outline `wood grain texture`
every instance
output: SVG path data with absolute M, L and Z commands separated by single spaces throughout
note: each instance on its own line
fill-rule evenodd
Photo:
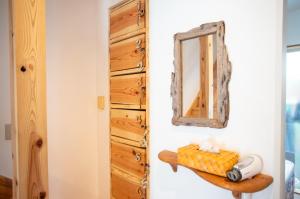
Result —
M 111 134 L 110 140 L 117 143 L 120 143 L 132 146 L 143 148 L 146 148 L 143 146 L 141 146 L 141 143 L 133 140 L 131 140 L 124 138 L 112 135 Z
M 111 77 L 110 82 L 110 99 L 112 104 L 134 105 L 139 108 L 146 103 L 145 96 L 146 98 L 146 83 L 145 74 L 143 73 L 141 74 L 127 75 L 121 76 L 117 76 Z
M 262 190 L 268 187 L 273 182 L 273 178 L 270 176 L 262 174 L 257 175 L 251 179 L 246 180 L 239 182 L 232 182 L 230 181 L 226 178 L 203 172 L 202 172 L 198 170 L 181 165 L 177 163 L 177 153 L 165 150 L 165 151 L 160 152 L 158 156 L 160 160 L 169 164 L 170 164 L 175 172 L 177 171 L 177 166 L 179 165 L 187 168 L 191 170 L 200 177 L 208 182 L 209 182 L 219 187 L 232 191 L 235 198 L 242 196 L 239 194 L 244 193 L 254 193 Z
M 145 149 L 143 149 L 123 144 L 112 142 L 111 145 L 111 162 L 113 166 L 130 173 L 138 177 L 143 178 L 145 174 L 146 168 L 145 170 L 146 162 L 146 153 Z
M 115 42 L 119 42 L 126 39 L 139 35 L 147 33 L 146 30 L 146 28 L 142 28 L 140 29 L 139 29 L 135 31 L 130 32 L 123 34 L 120 36 L 110 39 L 109 43 L 112 44 L 117 43 Z
M 8 177 L 0 176 L 0 199 L 12 199 L 13 192 L 12 189 L 12 179 L 6 178 Z
M 111 7 L 110 12 L 110 39 L 112 39 L 123 35 L 132 32 L 145 28 L 145 19 L 144 15 L 145 9 L 145 1 L 143 0 L 132 0 L 128 1 L 124 1 L 117 5 L 118 6 Z
M 111 72 L 129 69 L 138 69 L 137 71 L 141 72 L 144 71 L 145 65 L 145 35 L 143 34 L 144 35 L 139 35 L 135 37 L 130 38 L 117 43 L 112 44 L 110 47 L 110 70 Z
M 46 77 L 45 54 L 45 0 L 13 0 L 13 16 L 14 38 L 15 51 L 16 95 L 16 107 L 17 120 L 16 122 L 18 147 L 17 166 L 18 175 L 16 180 L 17 186 L 16 186 L 18 198 L 27 199 L 44 198 L 48 198 L 48 183 L 47 142 L 46 109 Z
M 147 118 L 149 118 L 149 88 L 147 87 L 149 79 L 148 56 L 148 12 L 149 2 L 146 0 L 124 0 L 110 8 L 110 58 L 115 57 L 112 47 L 117 47 L 115 52 L 120 51 L 115 60 L 108 60 L 115 62 L 116 69 L 110 70 L 110 82 L 111 90 L 115 90 L 111 94 L 111 98 L 110 109 L 135 109 L 143 112 L 141 125 L 140 128 L 144 128 L 142 136 L 140 131 L 131 119 L 127 121 L 122 119 L 122 123 L 124 122 L 125 126 L 122 125 L 112 129 L 111 139 L 112 143 L 123 144 L 131 147 L 135 146 L 139 149 L 144 148 L 145 157 L 143 161 L 145 164 L 143 167 L 144 175 L 136 178 L 134 173 L 128 169 L 120 168 L 116 169 L 116 165 L 112 164 L 111 169 L 112 173 L 118 173 L 125 180 L 123 185 L 118 184 L 114 189 L 115 180 L 111 179 L 111 198 L 118 199 L 127 198 L 134 198 L 136 197 L 141 199 L 150 198 L 149 193 L 149 174 L 148 157 L 146 154 L 148 151 L 149 136 L 147 136 L 149 131 L 149 122 Z M 131 48 L 128 48 L 129 45 L 125 41 L 133 40 L 139 36 L 142 40 L 140 47 L 131 41 Z M 132 181 L 136 187 L 133 189 L 127 186 L 132 186 Z M 137 141 L 143 136 L 143 143 Z M 112 146 L 109 151 L 112 158 Z M 137 63 L 129 64 L 136 59 Z M 128 125 L 133 125 L 129 128 L 125 127 Z M 141 77 L 141 81 L 136 79 Z M 127 75 L 132 73 L 132 76 Z M 121 193 L 115 193 L 121 191 Z
M 146 190 L 145 189 L 142 185 L 141 183 L 141 179 L 134 177 L 127 173 L 121 171 L 115 168 L 112 168 L 111 179 L 112 194 L 112 198 L 117 199 L 145 199 L 146 194 Z
M 145 111 L 126 110 L 118 109 L 111 109 L 111 118 L 110 122 L 111 126 L 111 135 L 117 136 L 123 138 L 124 138 L 138 142 L 142 142 L 143 141 L 146 129 L 146 118 Z
M 189 117 L 194 118 L 199 117 L 200 113 L 199 104 L 199 100 L 200 102 L 199 97 L 200 93 L 198 93 L 196 97 L 193 101 L 187 112 L 185 113 L 184 117 Z
M 208 37 L 206 34 L 205 36 L 201 36 L 199 40 L 200 44 L 200 75 L 200 86 L 199 105 L 199 116 L 197 117 L 204 118 L 208 118 L 209 98 L 209 67 L 208 69 L 209 65 L 208 54 L 209 56 L 208 47 Z
M 17 108 L 16 93 L 16 71 L 14 65 L 15 67 L 15 55 L 14 57 L 15 49 L 15 44 L 13 36 L 14 32 L 13 19 L 13 1 L 9 1 L 9 9 L 10 17 L 9 21 L 10 31 L 10 38 L 9 36 L 10 42 L 10 77 L 11 109 L 11 139 L 12 150 L 13 170 L 13 180 L 12 178 L 13 184 L 12 182 L 13 190 L 13 196 L 11 196 L 15 199 L 18 198 L 18 189 L 17 185 L 18 167 L 18 141 L 16 132 L 17 126 L 16 122 L 17 120 L 17 116 L 16 112 Z
M 204 127 L 219 128 L 225 128 L 227 125 L 229 117 L 229 96 L 228 85 L 230 80 L 231 74 L 231 63 L 229 60 L 225 43 L 224 42 L 225 29 L 225 25 L 223 21 L 219 22 L 204 24 L 199 27 L 184 33 L 179 33 L 175 34 L 174 39 L 174 73 L 172 73 L 172 77 L 171 94 L 173 101 L 172 106 L 173 110 L 173 114 L 172 123 L 175 125 L 188 125 Z M 184 40 L 202 36 L 203 35 L 208 35 L 211 34 L 216 34 L 217 52 L 217 62 L 215 67 L 216 71 L 214 75 L 214 114 L 213 119 L 201 118 L 187 118 L 183 117 L 182 108 L 182 72 L 181 41 Z

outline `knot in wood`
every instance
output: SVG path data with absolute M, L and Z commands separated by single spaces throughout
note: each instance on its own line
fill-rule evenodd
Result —
M 25 66 L 21 66 L 21 69 L 20 67 L 21 72 L 26 72 L 26 67 Z
M 40 192 L 40 199 L 42 199 L 46 198 L 46 192 L 42 191 L 44 192 Z
M 43 141 L 40 137 L 36 142 L 36 146 L 40 148 L 41 148 L 43 144 Z

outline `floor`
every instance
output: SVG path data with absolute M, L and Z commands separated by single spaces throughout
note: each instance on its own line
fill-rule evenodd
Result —
M 12 197 L 12 181 L 9 179 L 5 178 L 1 176 L 0 177 L 0 199 L 11 199 Z
M 300 195 L 298 194 L 294 194 L 294 199 L 300 199 Z

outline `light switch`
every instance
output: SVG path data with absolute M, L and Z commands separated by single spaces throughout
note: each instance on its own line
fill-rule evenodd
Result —
M 5 124 L 5 140 L 11 140 L 11 124 Z
M 100 110 L 104 110 L 105 104 L 104 100 L 105 102 L 104 96 L 98 96 L 98 109 Z

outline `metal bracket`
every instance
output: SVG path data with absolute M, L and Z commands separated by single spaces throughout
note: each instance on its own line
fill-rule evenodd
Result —
M 140 146 L 145 148 L 149 145 L 148 144 L 147 138 L 148 132 L 147 128 L 145 128 L 145 132 L 144 133 L 143 138 L 144 139 L 140 140 Z
M 141 17 L 143 17 L 145 13 L 145 11 L 143 7 L 142 9 L 142 4 L 140 0 L 137 4 L 137 25 L 140 26 L 140 21 Z
M 137 68 L 139 68 L 139 72 L 142 72 L 143 71 L 145 67 L 144 66 L 143 61 L 141 61 L 137 64 Z

